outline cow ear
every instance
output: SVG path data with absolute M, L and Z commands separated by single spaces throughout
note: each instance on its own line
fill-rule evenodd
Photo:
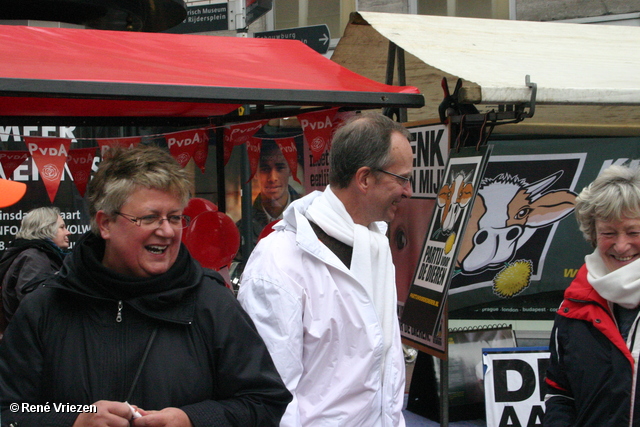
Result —
M 531 227 L 542 227 L 563 219 L 573 211 L 575 207 L 575 201 L 576 195 L 570 191 L 564 190 L 560 190 L 545 194 L 537 199 L 530 205 L 532 209 L 527 220 L 527 225 Z

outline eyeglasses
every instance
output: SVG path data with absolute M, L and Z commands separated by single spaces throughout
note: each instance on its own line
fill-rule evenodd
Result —
M 392 176 L 401 180 L 398 182 L 403 186 L 410 185 L 412 178 L 410 177 L 403 176 L 387 171 L 383 169 L 373 169 L 375 170 Z
M 147 229 L 156 229 L 162 226 L 163 221 L 167 221 L 172 228 L 177 229 L 181 229 L 185 228 L 189 225 L 191 218 L 186 215 L 170 215 L 166 217 L 162 217 L 158 215 L 149 215 L 138 217 L 116 211 L 115 214 L 119 215 L 130 221 L 140 227 Z

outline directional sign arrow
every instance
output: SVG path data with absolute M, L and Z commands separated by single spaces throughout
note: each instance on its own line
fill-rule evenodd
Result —
M 288 39 L 297 40 L 301 41 L 311 48 L 322 54 L 327 53 L 331 39 L 328 25 L 322 24 L 312 26 L 300 27 L 278 30 L 253 33 L 255 38 Z

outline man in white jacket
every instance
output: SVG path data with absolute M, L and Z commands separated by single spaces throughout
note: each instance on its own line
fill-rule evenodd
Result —
M 292 203 L 270 235 L 259 242 L 250 257 L 242 277 L 238 298 L 257 326 L 285 383 L 294 396 L 281 422 L 281 426 L 399 427 L 405 425 L 402 413 L 405 378 L 404 363 L 396 305 L 395 273 L 388 241 L 385 235 L 387 225 L 394 217 L 398 203 L 412 195 L 411 183 L 413 156 L 406 129 L 387 117 L 378 114 L 356 116 L 336 131 L 331 145 L 329 185 L 324 192 L 316 191 Z

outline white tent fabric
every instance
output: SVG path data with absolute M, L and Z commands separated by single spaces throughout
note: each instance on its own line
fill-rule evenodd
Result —
M 484 111 L 496 105 L 528 102 L 532 93 L 525 81 L 527 75 L 537 84 L 536 111 L 534 117 L 517 125 L 519 133 L 613 134 L 640 135 L 640 27 L 499 20 L 369 12 L 354 14 L 332 57 L 334 61 L 358 73 L 383 83 L 385 76 L 388 42 L 392 42 L 406 51 L 406 84 L 417 86 L 425 96 L 426 104 L 420 111 L 409 111 L 410 120 L 434 119 L 438 117 L 437 107 L 443 98 L 442 77 L 448 78 L 451 91 L 458 77 L 464 80 L 461 100 L 484 106 Z

